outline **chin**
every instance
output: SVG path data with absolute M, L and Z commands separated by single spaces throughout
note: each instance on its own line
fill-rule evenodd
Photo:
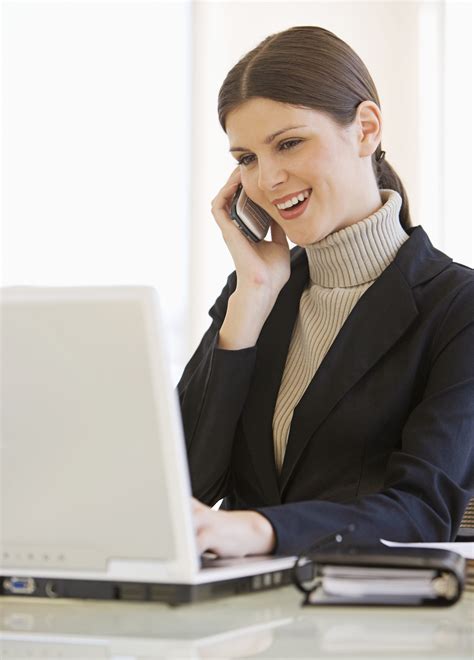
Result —
M 295 235 L 291 236 L 292 235 L 287 234 L 288 239 L 295 244 L 303 248 L 310 246 L 310 245 L 320 241 L 324 238 L 324 236 L 316 234 L 308 236 L 308 235 L 303 236 L 299 235 Z
M 327 223 L 321 218 L 317 219 L 313 217 L 300 223 L 300 225 L 287 226 L 285 232 L 289 240 L 296 245 L 304 248 L 320 241 L 330 233 L 331 233 Z

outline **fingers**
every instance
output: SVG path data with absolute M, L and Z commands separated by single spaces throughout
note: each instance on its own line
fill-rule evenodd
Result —
M 233 196 L 237 188 L 241 181 L 240 167 L 236 167 L 232 172 L 228 179 L 211 203 L 211 209 L 213 213 L 223 210 L 228 213 Z M 215 220 L 218 220 L 217 216 Z
M 205 552 L 212 552 L 217 555 L 218 553 L 213 550 L 211 546 L 212 546 L 211 536 L 207 529 L 201 529 L 196 534 L 196 543 L 199 555 Z
M 220 531 L 221 527 L 224 523 L 219 512 L 208 509 L 208 511 L 199 511 L 194 515 L 195 533 L 196 543 L 199 553 L 201 554 L 207 551 L 220 555 L 222 550 L 221 546 Z
M 198 500 L 192 496 L 191 500 L 193 519 L 196 541 L 199 554 L 201 554 L 207 550 L 211 550 L 213 522 L 212 514 L 215 513 L 211 508 L 203 504 Z
M 221 190 L 219 194 L 212 203 L 211 208 L 213 213 L 220 211 L 224 211 L 230 218 L 230 209 L 233 198 L 235 194 L 240 183 L 240 181 L 226 184 Z M 216 217 L 216 221 L 220 219 Z
M 233 222 L 230 214 L 232 202 L 239 185 L 242 183 L 241 178 L 240 165 L 233 171 L 224 185 L 211 203 L 211 210 L 216 222 L 221 230 L 225 241 L 228 245 L 230 240 L 233 244 L 236 240 L 237 245 L 242 244 L 246 245 L 248 242 Z
M 212 509 L 203 504 L 196 499 L 192 497 L 192 513 L 195 531 L 197 532 L 208 524 L 209 524 L 210 516 L 213 512 Z
M 225 185 L 221 189 L 216 197 L 212 200 L 211 209 L 214 218 L 222 233 L 223 238 L 228 247 L 235 262 L 239 255 L 242 251 L 247 252 L 252 249 L 250 242 L 242 233 L 232 220 L 230 214 L 231 206 L 233 198 L 241 181 L 240 167 L 233 171 Z

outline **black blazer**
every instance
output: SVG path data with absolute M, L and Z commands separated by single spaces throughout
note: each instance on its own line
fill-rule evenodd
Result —
M 233 351 L 216 348 L 219 329 L 225 317 L 228 298 L 237 285 L 234 271 L 209 313 L 213 321 L 184 371 L 178 387 L 194 496 L 210 505 L 225 496 L 224 508 L 256 508 L 268 518 L 276 531 L 278 553 L 292 553 L 307 546 L 317 537 L 356 523 L 355 540 L 393 539 L 403 541 L 447 541 L 455 538 L 465 508 L 474 491 L 474 271 L 435 249 L 421 226 L 408 229 L 409 237 L 392 262 L 362 296 L 343 325 L 294 412 L 281 475 L 275 469 L 272 433 L 273 413 L 301 295 L 309 276 L 305 249 L 296 246 L 291 252 L 291 274 L 263 327 L 255 347 Z

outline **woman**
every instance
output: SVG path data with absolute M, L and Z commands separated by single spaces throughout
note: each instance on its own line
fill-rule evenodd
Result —
M 354 540 L 452 541 L 474 488 L 474 272 L 434 248 L 422 227 L 412 225 L 404 186 L 381 151 L 382 116 L 376 88 L 364 64 L 348 45 L 323 28 L 304 26 L 271 35 L 239 61 L 228 74 L 219 93 L 219 119 L 238 165 L 212 202 L 212 212 L 236 267 L 209 313 L 213 321 L 185 369 L 178 386 L 193 489 L 196 532 L 200 551 L 211 550 L 224 557 L 272 552 L 287 554 L 303 549 L 318 537 L 355 523 Z M 229 205 L 240 182 L 250 198 L 271 215 L 271 239 L 252 244 L 230 220 Z M 225 497 L 221 511 L 208 508 Z M 286 238 L 297 245 L 291 251 Z

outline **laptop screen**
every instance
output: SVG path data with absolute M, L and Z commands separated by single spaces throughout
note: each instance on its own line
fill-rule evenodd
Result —
M 152 355 L 154 326 L 141 288 L 90 288 L 73 289 L 7 289 L 2 296 L 1 338 L 2 385 L 2 564 L 8 566 L 102 570 L 109 559 L 133 558 L 166 560 L 176 556 L 176 541 L 171 520 L 173 476 L 165 471 L 166 443 L 159 440 L 169 426 L 161 417 L 170 388 L 165 365 L 159 365 Z M 161 388 L 167 389 L 167 396 L 162 397 Z

